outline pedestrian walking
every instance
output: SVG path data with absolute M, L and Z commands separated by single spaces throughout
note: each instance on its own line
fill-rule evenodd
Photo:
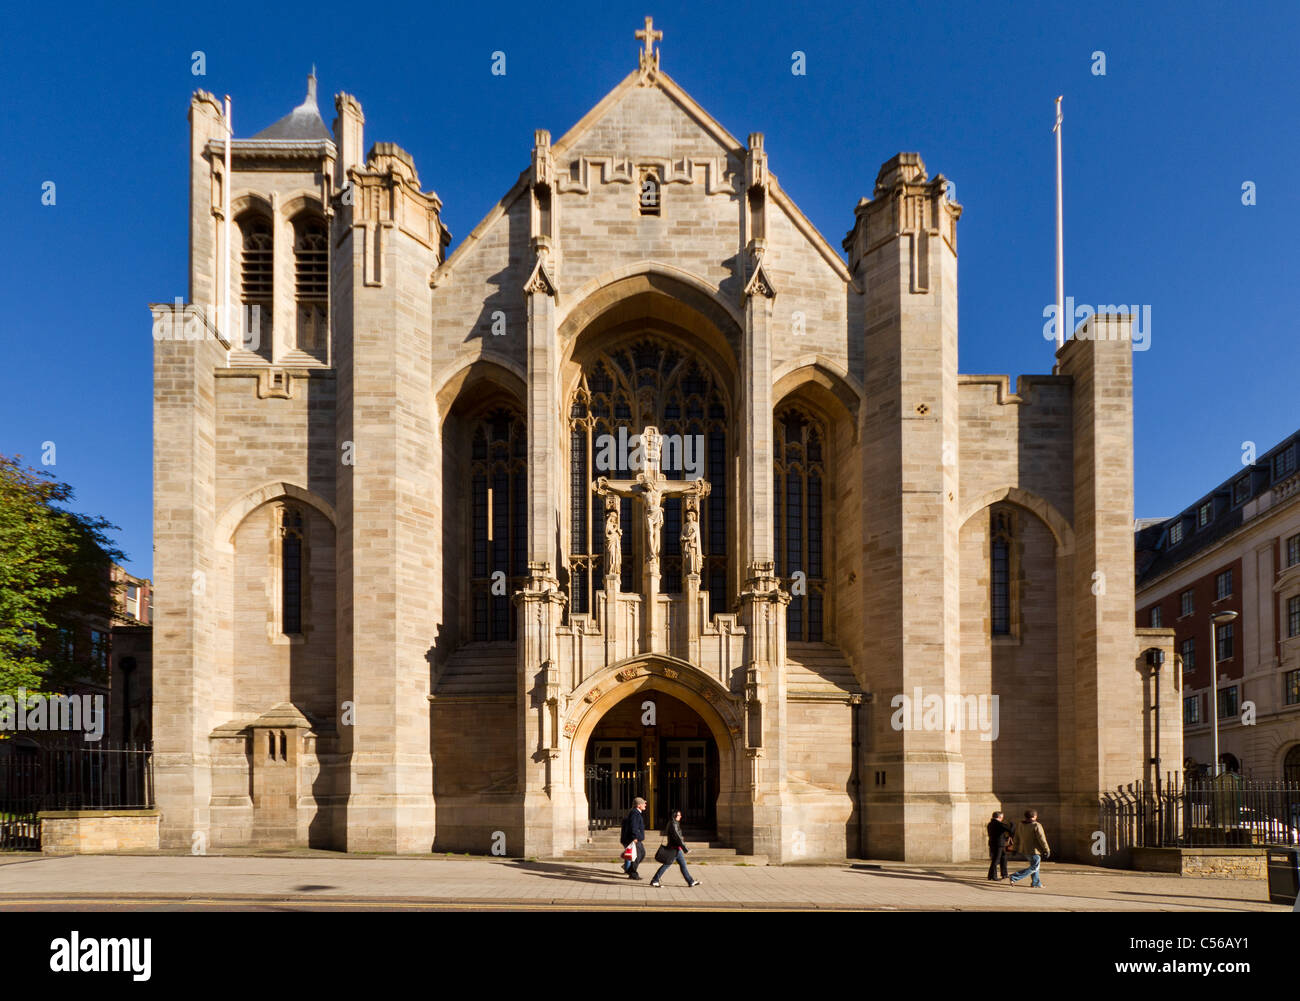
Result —
M 687 885 L 692 887 L 701 885 L 699 881 L 693 879 L 686 865 L 685 854 L 690 850 L 685 846 L 680 823 L 682 816 L 681 810 L 673 810 L 663 832 L 665 843 L 656 853 L 656 860 L 662 863 L 652 879 L 651 887 L 659 887 L 661 878 L 674 862 L 678 864 Z
M 1005 822 L 1003 811 L 995 811 L 987 827 L 990 866 L 988 872 L 988 880 L 995 881 L 1008 878 L 1007 852 L 1012 844 L 1012 825 Z M 1000 869 L 1000 876 L 994 874 Z
M 625 853 L 631 847 L 631 857 L 624 860 L 623 867 L 630 879 L 638 880 L 642 878 L 638 872 L 638 866 L 645 856 L 644 844 L 645 828 L 644 813 L 647 804 L 644 798 L 636 797 L 632 808 L 623 821 L 620 838 L 620 842 L 624 847 Z
M 1010 876 L 1009 884 L 1013 885 L 1027 875 L 1031 876 L 1031 888 L 1041 888 L 1042 884 L 1039 871 L 1041 861 L 1050 857 L 1050 850 L 1043 827 L 1037 820 L 1037 810 L 1025 810 L 1024 820 L 1015 831 L 1015 850 L 1026 857 L 1030 863 L 1028 867 Z

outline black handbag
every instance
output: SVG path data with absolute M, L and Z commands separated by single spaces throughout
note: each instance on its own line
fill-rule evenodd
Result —
M 655 854 L 655 860 L 662 864 L 667 864 L 673 862 L 676 857 L 676 850 L 669 847 L 667 843 L 663 843 L 657 850 Z

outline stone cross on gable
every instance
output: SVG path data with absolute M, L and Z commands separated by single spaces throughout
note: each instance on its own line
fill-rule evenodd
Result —
M 647 426 L 640 435 L 644 457 L 641 470 L 633 480 L 612 480 L 604 475 L 593 482 L 597 494 L 605 497 L 607 528 L 607 567 L 612 568 L 618 564 L 613 550 L 621 534 L 618 524 L 618 497 L 636 497 L 641 499 L 645 510 L 647 537 L 647 568 L 652 577 L 658 575 L 661 534 L 663 523 L 663 499 L 667 496 L 684 496 L 689 509 L 698 512 L 698 499 L 709 495 L 712 486 L 704 479 L 681 481 L 666 479 L 661 472 L 662 438 L 655 426 Z M 684 552 L 687 568 L 696 565 L 701 554 Z
M 640 67 L 643 73 L 650 69 L 658 70 L 659 66 L 659 52 L 654 46 L 655 41 L 663 39 L 663 32 L 654 30 L 652 17 L 646 16 L 644 29 L 635 32 L 635 37 L 645 43 L 640 55 Z

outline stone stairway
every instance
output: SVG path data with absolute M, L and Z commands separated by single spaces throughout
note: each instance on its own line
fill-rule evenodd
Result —
M 786 669 L 787 673 L 787 689 L 790 694 L 808 697 L 837 699 L 862 692 L 850 664 L 838 648 L 824 643 L 802 643 L 790 642 L 787 647 Z
M 517 651 L 515 642 L 477 642 L 464 645 L 454 653 L 439 674 L 435 690 L 436 697 L 452 697 L 464 695 L 514 695 L 516 685 Z
M 760 866 L 768 864 L 766 856 L 747 856 L 717 840 L 710 840 L 711 832 L 686 829 L 683 832 L 688 849 L 687 864 L 706 863 L 713 865 L 729 865 L 744 864 Z M 618 837 L 619 833 L 616 828 L 592 833 L 587 844 L 564 852 L 558 857 L 566 861 L 607 862 L 617 866 L 622 850 Z M 652 857 L 663 840 L 659 832 L 648 832 L 645 841 L 646 859 L 642 862 L 640 872 L 646 876 L 652 875 L 657 865 Z

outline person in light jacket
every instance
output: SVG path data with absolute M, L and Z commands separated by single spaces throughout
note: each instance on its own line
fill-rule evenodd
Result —
M 669 850 L 674 852 L 674 857 L 660 866 L 651 881 L 651 887 L 659 887 L 661 878 L 674 862 L 678 864 L 687 885 L 692 887 L 701 885 L 699 881 L 693 879 L 686 865 L 685 854 L 690 850 L 685 846 L 680 823 L 682 815 L 681 810 L 673 810 L 663 833 Z
M 1025 810 L 1024 820 L 1018 827 L 1015 833 L 1015 846 L 1017 852 L 1030 860 L 1030 866 L 1010 876 L 1009 884 L 1013 885 L 1027 875 L 1031 876 L 1031 888 L 1042 888 L 1039 870 L 1040 862 L 1050 856 L 1050 850 L 1043 827 L 1037 820 L 1037 810 Z

